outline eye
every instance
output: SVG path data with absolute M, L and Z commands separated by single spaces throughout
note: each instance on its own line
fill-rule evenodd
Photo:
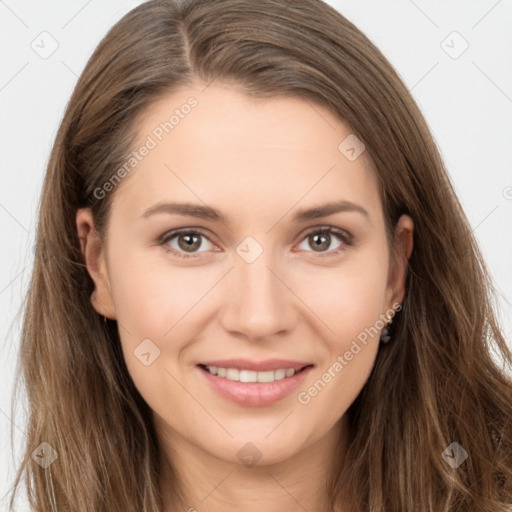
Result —
M 174 230 L 165 234 L 158 240 L 159 244 L 163 246 L 166 251 L 170 252 L 179 257 L 186 258 L 198 257 L 196 253 L 201 252 L 206 252 L 210 249 L 215 246 L 201 229 L 182 228 L 178 230 Z M 349 233 L 331 226 L 326 226 L 311 230 L 306 234 L 301 243 L 308 243 L 314 248 L 313 252 L 321 253 L 327 253 L 328 255 L 337 254 L 342 251 L 348 246 L 353 245 L 353 238 Z M 340 242 L 336 248 L 332 250 L 325 250 L 331 246 L 333 234 Z M 207 240 L 206 248 L 202 240 L 203 239 Z M 204 251 L 199 251 L 200 248 L 204 248 Z M 209 243 L 211 247 L 207 247 Z
M 302 243 L 307 242 L 309 246 L 314 248 L 313 252 L 321 253 L 336 254 L 342 251 L 348 246 L 353 245 L 353 238 L 349 233 L 331 226 L 324 226 L 326 227 L 317 228 L 307 233 Z M 336 248 L 332 250 L 327 250 L 331 245 L 333 236 L 333 235 L 341 241 Z
M 187 258 L 191 257 L 195 257 L 194 252 L 205 252 L 197 250 L 205 245 L 202 241 L 202 239 L 206 239 L 213 247 L 212 243 L 201 230 L 182 229 L 172 231 L 164 235 L 160 241 L 160 242 L 168 252 L 171 252 L 179 257 Z M 176 241 L 177 245 L 170 243 Z

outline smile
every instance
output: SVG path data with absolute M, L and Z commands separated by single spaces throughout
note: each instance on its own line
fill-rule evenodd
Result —
M 264 383 L 269 383 L 286 378 L 293 377 L 299 370 L 292 368 L 263 371 L 240 370 L 235 368 L 226 368 L 211 366 L 206 366 L 204 367 L 210 374 L 233 381 L 237 381 L 245 383 L 253 383 L 257 382 Z
M 200 364 L 196 367 L 200 374 L 200 378 L 204 379 L 210 389 L 225 399 L 245 407 L 262 407 L 277 403 L 290 395 L 302 384 L 315 366 L 311 364 L 294 368 L 279 368 L 272 370 L 259 371 Z

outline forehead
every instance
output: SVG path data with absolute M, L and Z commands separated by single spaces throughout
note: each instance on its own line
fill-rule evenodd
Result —
M 134 150 L 139 153 L 135 163 L 117 187 L 114 203 L 129 204 L 132 211 L 138 213 L 160 200 L 181 200 L 208 203 L 228 212 L 230 204 L 244 206 L 253 212 L 265 210 L 272 205 L 280 205 L 283 212 L 292 208 L 342 199 L 365 204 L 365 208 L 378 215 L 380 207 L 376 177 L 370 160 L 365 150 L 355 159 L 347 157 L 346 146 L 354 146 L 357 151 L 361 149 L 350 128 L 325 107 L 301 98 L 289 96 L 260 99 L 251 98 L 232 86 L 215 84 L 208 86 L 196 86 L 176 91 L 159 99 L 139 117 L 136 124 L 137 140 Z

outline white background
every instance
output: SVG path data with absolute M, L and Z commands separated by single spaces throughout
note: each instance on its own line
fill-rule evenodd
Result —
M 508 341 L 512 346 L 512 34 L 512 0 L 445 1 L 439 0 L 340 0 L 328 2 L 358 26 L 387 56 L 411 91 L 425 116 L 444 158 L 457 192 L 479 242 L 499 292 L 498 312 Z M 11 398 L 14 368 L 18 352 L 22 302 L 29 281 L 33 256 L 32 252 L 39 195 L 52 141 L 75 83 L 92 51 L 115 21 L 141 2 L 114 0 L 107 3 L 96 0 L 48 1 L 39 3 L 23 0 L 0 0 L 0 40 L 3 56 L 0 71 L 0 319 L 0 511 L 7 511 L 7 496 L 14 475 L 15 459 L 20 457 L 25 425 L 20 401 L 16 415 L 11 418 Z M 58 42 L 58 49 L 49 57 L 43 60 L 30 46 L 44 30 Z M 462 40 L 453 35 L 445 39 L 456 30 L 470 45 L 456 60 L 445 53 L 448 45 L 454 53 L 461 48 Z M 11 421 L 15 424 L 15 450 L 13 455 L 10 442 Z M 16 510 L 29 510 L 21 501 Z

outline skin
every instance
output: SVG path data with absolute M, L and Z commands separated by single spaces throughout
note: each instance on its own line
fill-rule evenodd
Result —
M 299 403 L 297 394 L 310 388 L 363 331 L 404 298 L 406 265 L 413 246 L 413 220 L 404 214 L 397 223 L 397 259 L 392 259 L 387 246 L 383 214 L 376 178 L 366 151 L 350 162 L 337 147 L 352 131 L 326 108 L 292 96 L 259 100 L 246 97 L 232 85 L 217 83 L 206 88 L 204 83 L 176 91 L 155 103 L 138 122 L 138 148 L 155 127 L 193 95 L 199 103 L 116 187 L 104 246 L 98 241 L 90 209 L 77 210 L 76 224 L 88 270 L 97 287 L 92 302 L 97 312 L 118 322 L 125 360 L 133 381 L 152 410 L 164 461 L 172 460 L 186 497 L 184 503 L 172 503 L 167 465 L 160 476 L 165 510 L 236 511 L 327 510 L 325 481 L 338 435 L 344 443 L 345 413 L 366 382 L 379 349 L 379 335 L 373 337 L 324 388 L 306 404 Z M 310 362 L 315 365 L 305 384 L 282 400 L 266 407 L 247 407 L 228 401 L 209 387 L 196 365 L 199 361 L 234 357 L 254 359 L 286 358 Z M 187 201 L 220 209 L 228 218 L 228 223 L 164 213 L 142 218 L 143 212 L 159 202 Z M 369 217 L 351 210 L 297 223 L 291 221 L 296 210 L 344 199 L 364 207 Z M 181 227 L 204 229 L 200 247 L 186 252 L 182 234 L 162 244 L 155 241 L 162 234 Z M 355 242 L 349 246 L 334 234 L 318 250 L 308 233 L 328 225 L 351 233 Z M 247 236 L 252 236 L 264 250 L 256 260 L 248 264 L 235 250 Z M 144 339 L 150 339 L 162 352 L 148 367 L 132 353 Z M 258 448 L 262 456 L 252 468 L 243 464 L 236 453 L 249 442 Z M 191 258 L 185 259 L 166 251 L 166 247 Z

